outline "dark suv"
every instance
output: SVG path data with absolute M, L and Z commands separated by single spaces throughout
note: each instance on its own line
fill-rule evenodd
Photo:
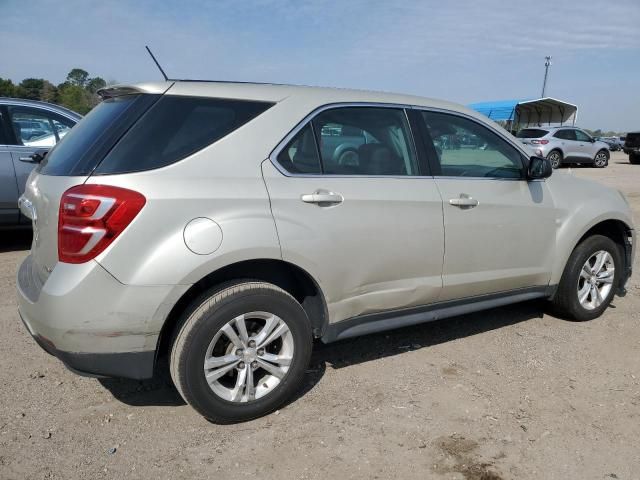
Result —
M 631 132 L 626 135 L 623 151 L 629 155 L 629 160 L 631 164 L 640 164 L 640 132 Z

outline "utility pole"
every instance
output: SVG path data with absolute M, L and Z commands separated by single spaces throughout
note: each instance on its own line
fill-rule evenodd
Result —
M 551 56 L 545 56 L 545 72 L 542 90 L 542 93 L 541 98 L 544 98 L 545 96 L 546 87 L 548 75 L 549 66 L 551 65 Z

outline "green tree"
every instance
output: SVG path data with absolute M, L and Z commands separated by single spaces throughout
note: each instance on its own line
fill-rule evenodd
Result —
M 12 97 L 16 96 L 16 87 L 10 79 L 4 79 L 0 77 L 0 97 Z
M 17 93 L 20 97 L 34 100 L 38 100 L 55 103 L 57 96 L 57 90 L 55 86 L 45 79 L 29 78 L 23 80 L 18 86 Z
M 90 94 L 81 86 L 66 82 L 58 86 L 58 102 L 59 104 L 84 115 L 91 110 L 90 99 Z
M 81 87 L 85 87 L 88 81 L 89 77 L 89 73 L 82 69 L 78 68 L 74 68 L 68 73 L 66 82 L 67 82 L 73 85 Z
M 87 83 L 86 88 L 89 92 L 94 93 L 95 93 L 100 89 L 105 88 L 106 84 L 105 80 L 100 77 L 94 77 L 90 79 L 89 79 Z

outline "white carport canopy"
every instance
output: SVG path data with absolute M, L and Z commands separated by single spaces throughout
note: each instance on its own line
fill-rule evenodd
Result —
M 568 124 L 575 125 L 577 114 L 577 106 L 566 102 L 549 97 L 539 99 L 522 101 L 518 102 L 515 111 L 515 123 L 522 128 L 526 126 L 539 126 L 555 124 L 563 125 Z

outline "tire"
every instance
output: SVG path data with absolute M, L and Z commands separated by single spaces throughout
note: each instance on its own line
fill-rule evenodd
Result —
M 273 284 L 255 281 L 243 281 L 208 290 L 196 299 L 183 314 L 181 327 L 177 329 L 172 343 L 170 357 L 170 371 L 173 382 L 184 400 L 209 421 L 224 424 L 246 421 L 262 416 L 280 407 L 293 397 L 302 385 L 312 350 L 312 331 L 310 321 L 299 303 L 289 294 Z M 249 349 L 251 339 L 266 341 L 263 348 L 255 344 Z M 275 325 L 260 339 L 262 329 L 268 330 L 267 325 Z M 246 335 L 242 334 L 240 325 L 245 325 Z M 212 366 L 207 371 L 205 361 L 209 361 Z M 244 379 L 251 379 L 251 392 L 248 384 Z M 275 340 L 268 341 L 275 334 Z M 231 340 L 235 333 L 235 341 Z
M 632 164 L 636 165 L 640 164 L 640 154 L 629 153 L 629 162 Z
M 562 317 L 573 320 L 580 321 L 590 320 L 599 317 L 609 305 L 615 294 L 616 287 L 619 283 L 620 274 L 624 267 L 622 253 L 619 245 L 609 238 L 601 235 L 594 235 L 587 238 L 577 245 L 568 260 L 556 293 L 552 301 L 553 310 Z M 599 259 L 596 252 L 607 252 L 613 265 L 606 265 L 607 269 L 600 272 L 595 277 L 604 279 L 601 285 L 596 278 L 596 286 L 601 296 L 601 301 L 594 295 L 589 280 L 584 276 L 595 276 L 592 274 L 583 274 L 583 267 L 589 261 Z M 581 303 L 579 295 L 584 294 L 585 290 L 590 290 L 585 298 L 585 303 Z M 607 285 L 611 287 L 603 292 L 602 287 Z M 611 272 L 613 267 L 613 275 L 605 273 Z
M 604 168 L 608 166 L 608 162 L 610 158 L 610 156 L 609 151 L 605 150 L 600 150 L 596 155 L 594 158 L 594 166 L 597 168 Z
M 547 156 L 547 158 L 551 163 L 552 168 L 555 169 L 559 168 L 562 163 L 563 158 L 562 153 L 558 150 L 552 150 Z

